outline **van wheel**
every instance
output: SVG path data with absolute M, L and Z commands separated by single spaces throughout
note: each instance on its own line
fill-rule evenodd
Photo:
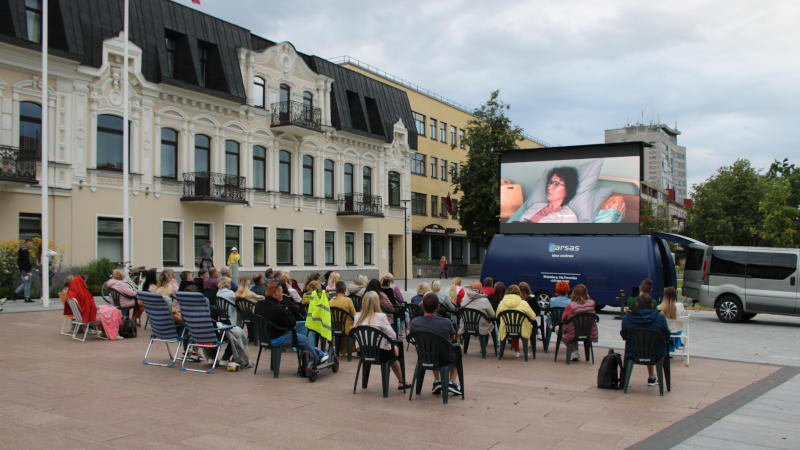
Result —
M 550 305 L 550 296 L 549 292 L 545 291 L 538 291 L 535 295 L 536 300 L 541 310 L 545 310 L 549 309 Z
M 742 319 L 743 321 L 747 321 L 751 319 L 757 315 L 756 313 L 746 313 L 742 314 Z
M 742 306 L 740 300 L 734 295 L 724 295 L 718 301 L 716 307 L 716 313 L 720 321 L 730 323 L 740 322 L 742 320 L 743 316 Z

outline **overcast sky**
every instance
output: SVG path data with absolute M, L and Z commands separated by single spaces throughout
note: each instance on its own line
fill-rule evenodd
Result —
M 255 34 L 277 42 L 290 41 L 299 51 L 327 58 L 348 55 L 472 108 L 483 104 L 492 90 L 500 88 L 502 100 L 511 105 L 509 117 L 529 134 L 554 145 L 603 143 L 603 130 L 641 121 L 676 125 L 681 132 L 677 142 L 686 147 L 689 185 L 704 181 L 720 167 L 748 157 L 756 168 L 766 169 L 772 160 L 787 158 L 800 166 L 800 2 L 760 0 L 692 1 L 488 1 L 328 1 L 266 2 L 262 0 L 201 0 L 201 5 L 178 1 L 251 30 Z

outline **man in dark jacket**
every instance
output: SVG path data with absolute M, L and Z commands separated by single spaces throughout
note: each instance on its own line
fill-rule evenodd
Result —
M 411 333 L 418 331 L 428 332 L 436 334 L 450 341 L 455 340 L 456 332 L 450 319 L 438 316 L 439 304 L 439 297 L 433 292 L 427 292 L 423 298 L 422 305 L 424 316 L 414 318 L 411 323 L 410 328 Z M 461 395 L 461 387 L 454 382 L 457 374 L 457 370 L 454 365 L 450 371 L 449 386 L 442 386 L 438 369 L 432 371 L 435 378 L 433 385 L 433 393 L 436 394 L 440 392 L 442 388 L 447 388 L 452 393 L 456 395 Z M 440 353 L 440 366 L 448 365 L 456 362 L 461 358 L 460 349 L 457 345 Z
M 32 275 L 32 267 L 30 254 L 30 250 L 33 244 L 31 240 L 27 239 L 19 250 L 18 253 L 17 263 L 22 282 L 14 291 L 15 296 L 18 296 L 22 290 L 24 296 L 25 302 L 34 302 L 30 298 L 30 287 Z
M 650 295 L 646 293 L 641 293 L 638 298 L 635 309 L 628 313 L 623 317 L 620 334 L 625 341 L 629 331 L 636 329 L 645 329 L 657 331 L 663 335 L 665 340 L 664 346 L 659 346 L 654 356 L 657 359 L 666 356 L 666 339 L 671 334 L 665 317 L 659 310 L 652 308 L 652 299 Z M 655 375 L 655 369 L 653 365 L 648 365 L 648 385 L 655 386 L 657 382 Z M 633 348 L 626 342 L 625 360 L 629 359 L 633 357 Z
M 292 330 L 294 330 L 296 325 L 295 317 L 292 313 L 283 303 L 283 294 L 281 286 L 277 283 L 273 281 L 268 284 L 265 291 L 267 298 L 256 303 L 254 313 L 271 322 L 282 329 L 271 328 L 269 338 L 273 346 L 292 346 Z M 314 352 L 320 362 L 325 362 L 329 357 L 328 353 L 314 347 L 305 334 L 298 333 L 298 346 L 310 352 Z

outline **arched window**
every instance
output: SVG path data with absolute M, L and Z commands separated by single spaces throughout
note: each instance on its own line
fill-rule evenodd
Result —
M 195 136 L 195 172 L 202 173 L 208 173 L 210 170 L 210 138 L 205 135 L 199 134 Z
M 177 179 L 178 132 L 176 130 L 169 128 L 162 128 L 161 145 L 161 176 L 167 178 Z
M 303 155 L 303 167 L 302 171 L 303 189 L 302 194 L 308 196 L 313 196 L 313 174 L 314 158 L 308 155 Z
M 344 163 L 344 193 L 347 195 L 352 195 L 354 186 L 353 179 L 353 164 L 349 163 Z
M 226 170 L 226 174 L 230 176 L 239 176 L 240 167 L 239 160 L 239 143 L 235 141 L 231 140 L 227 140 L 225 144 L 225 152 Z
M 261 190 L 265 189 L 266 159 L 266 149 L 262 146 L 257 145 L 253 147 L 253 188 Z
M 334 161 L 327 159 L 324 162 L 324 194 L 325 198 L 334 198 L 334 192 L 335 188 L 334 179 L 334 168 L 335 166 Z
M 290 193 L 291 189 L 291 155 L 288 151 L 282 150 L 279 155 L 279 191 L 285 193 Z
M 372 191 L 372 185 L 371 168 L 367 166 L 364 166 L 362 172 L 362 189 L 364 195 L 371 195 Z
M 253 82 L 253 95 L 254 102 L 253 106 L 264 108 L 265 104 L 265 82 L 263 78 L 259 77 L 254 77 Z
M 97 168 L 101 169 L 122 170 L 123 162 L 123 122 L 121 117 L 115 115 L 103 114 L 98 116 L 97 123 Z M 129 147 L 129 162 L 131 152 Z M 129 138 L 132 133 L 132 127 L 131 128 Z
M 400 177 L 399 173 L 391 170 L 388 174 L 389 195 L 388 202 L 390 206 L 400 206 Z
M 19 132 L 19 148 L 25 152 L 30 152 L 41 155 L 41 106 L 37 103 L 25 101 L 20 103 Z

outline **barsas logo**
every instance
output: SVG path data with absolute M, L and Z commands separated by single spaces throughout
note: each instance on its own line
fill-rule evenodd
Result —
M 557 252 L 581 252 L 581 249 L 579 245 L 566 245 L 551 243 L 549 243 L 548 250 L 550 253 Z

